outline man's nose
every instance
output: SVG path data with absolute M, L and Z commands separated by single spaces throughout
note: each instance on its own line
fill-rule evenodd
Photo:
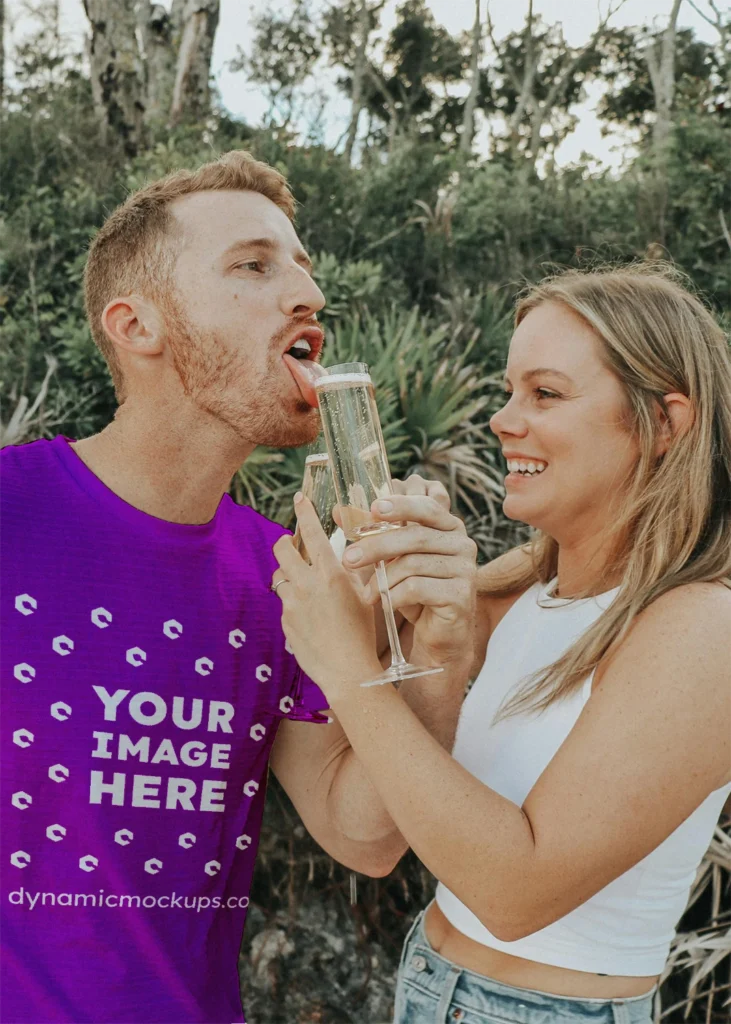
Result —
M 293 279 L 291 288 L 283 298 L 283 304 L 282 311 L 288 316 L 313 316 L 325 306 L 326 300 L 321 290 L 311 276 L 302 267 L 297 267 L 293 274 Z

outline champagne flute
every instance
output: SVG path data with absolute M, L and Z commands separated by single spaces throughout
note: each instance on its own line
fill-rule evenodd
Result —
M 376 499 L 389 497 L 394 493 L 371 379 L 366 363 L 352 362 L 329 367 L 314 380 L 328 453 L 345 536 L 350 541 L 356 541 L 361 537 L 403 527 L 406 523 L 395 523 L 374 519 L 370 506 Z M 389 591 L 385 562 L 377 562 L 375 572 L 382 603 L 392 656 L 391 666 L 376 678 L 360 684 L 368 686 L 400 682 L 405 679 L 442 672 L 441 666 L 418 666 L 408 663 L 403 656 Z
M 306 459 L 301 489 L 304 496 L 312 502 L 325 533 L 336 552 L 341 557 L 345 546 L 342 532 L 333 520 L 332 511 L 337 501 L 327 451 L 308 455 Z M 311 563 L 298 523 L 293 538 L 293 545 L 306 562 Z

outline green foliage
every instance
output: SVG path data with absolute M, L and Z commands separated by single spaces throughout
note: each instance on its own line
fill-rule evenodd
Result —
M 261 15 L 252 69 L 270 93 L 272 125 L 256 129 L 215 108 L 204 124 L 188 123 L 150 138 L 148 147 L 131 162 L 112 139 L 102 146 L 88 78 L 79 55 L 70 54 L 58 32 L 54 5 L 41 5 L 37 32 L 13 55 L 14 79 L 0 114 L 0 445 L 61 433 L 77 438 L 101 429 L 114 416 L 115 400 L 106 366 L 90 337 L 80 287 L 88 243 L 107 215 L 131 190 L 176 168 L 196 166 L 232 148 L 245 148 L 285 173 L 299 202 L 297 229 L 325 293 L 326 363 L 365 359 L 373 374 L 389 457 L 395 477 L 415 472 L 443 481 L 485 559 L 526 538 L 526 529 L 502 515 L 501 462 L 488 420 L 503 401 L 501 385 L 517 292 L 557 265 L 588 265 L 595 259 L 627 260 L 662 254 L 687 271 L 729 327 L 731 323 L 731 263 L 729 259 L 731 118 L 722 80 L 728 73 L 727 56 L 683 31 L 678 34 L 678 90 L 673 139 L 661 174 L 650 152 L 628 160 L 621 173 L 592 170 L 587 162 L 538 174 L 523 154 L 531 124 L 524 118 L 517 140 L 500 140 L 491 159 L 462 159 L 454 150 L 462 108 L 469 39 L 455 40 L 437 25 L 424 1 L 403 3 L 380 54 L 370 38 L 364 114 L 367 123 L 359 167 L 324 145 L 303 144 L 288 122 L 319 35 L 331 62 L 345 72 L 338 85 L 350 94 L 360 4 L 351 0 L 330 6 L 323 26 L 309 25 L 305 3 Z M 583 56 L 546 122 L 548 150 L 572 127 L 572 105 L 591 76 L 601 75 L 612 86 L 603 103 L 604 118 L 647 130 L 653 103 L 643 50 L 651 35 L 626 29 Z M 232 481 L 233 496 L 292 527 L 292 496 L 301 482 L 306 451 L 259 448 Z M 410 862 L 385 881 L 369 881 L 360 915 L 372 935 L 395 937 L 405 915 L 422 905 L 430 884 Z M 272 877 L 294 902 L 293 864 L 317 863 L 318 894 L 335 872 L 334 863 L 300 835 L 309 852 L 295 858 L 282 838 L 293 830 L 286 821 L 259 854 L 259 884 L 273 903 Z M 520 74 L 525 56 L 519 34 L 508 39 L 491 67 L 482 69 L 478 105 L 485 114 L 511 115 L 518 100 L 507 62 Z M 538 24 L 536 100 L 544 101 L 570 52 L 557 28 Z M 379 2 L 371 2 L 366 15 L 372 36 L 378 31 Z M 702 930 L 715 911 L 707 908 L 687 926 Z M 346 883 L 338 868 L 335 892 Z

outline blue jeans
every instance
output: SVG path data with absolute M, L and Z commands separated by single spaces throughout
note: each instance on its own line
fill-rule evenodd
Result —
M 460 967 L 436 953 L 430 945 L 424 931 L 422 910 L 406 938 L 397 979 L 394 1024 L 651 1024 L 654 990 L 643 996 L 609 1000 L 558 996 L 496 982 L 487 977 Z

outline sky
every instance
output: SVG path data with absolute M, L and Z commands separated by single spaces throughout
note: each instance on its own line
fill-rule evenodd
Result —
M 268 108 L 261 87 L 247 85 L 245 73 L 229 71 L 228 66 L 240 47 L 246 52 L 252 31 L 251 24 L 256 14 L 268 8 L 285 9 L 288 0 L 221 0 L 221 15 L 214 47 L 212 69 L 224 105 L 233 115 L 245 118 L 251 124 L 258 124 Z M 601 87 L 598 82 L 588 93 L 586 100 L 575 108 L 579 121 L 578 127 L 561 145 L 556 155 L 557 164 L 564 166 L 578 160 L 583 152 L 589 153 L 601 164 L 619 167 L 629 135 L 616 132 L 604 138 L 593 110 L 600 96 Z M 561 23 L 569 44 L 576 45 L 586 42 L 598 24 L 600 10 L 606 12 L 608 0 L 534 0 L 534 9 L 547 23 Z M 616 27 L 635 25 L 664 26 L 673 0 L 626 0 L 610 23 Z M 429 4 L 436 21 L 453 34 L 470 29 L 474 19 L 474 0 L 432 0 Z M 331 98 L 326 109 L 326 141 L 332 145 L 348 127 L 349 104 L 346 98 L 338 95 L 332 75 L 329 81 L 318 81 L 318 86 L 324 86 Z M 529 0 L 490 0 L 490 9 L 498 39 L 522 27 Z M 81 0 L 59 0 L 61 30 L 82 49 L 88 26 Z M 715 32 L 686 0 L 680 8 L 679 27 L 693 28 L 697 37 L 715 42 Z M 6 6 L 12 41 L 21 38 L 32 23 L 24 13 L 22 0 L 9 0 Z M 399 0 L 388 0 L 381 19 L 382 35 L 386 35 L 394 22 Z M 478 149 L 487 146 L 484 132 L 477 141 Z M 323 8 L 325 0 L 312 0 L 315 9 Z M 707 7 L 706 0 L 697 0 L 698 6 Z

